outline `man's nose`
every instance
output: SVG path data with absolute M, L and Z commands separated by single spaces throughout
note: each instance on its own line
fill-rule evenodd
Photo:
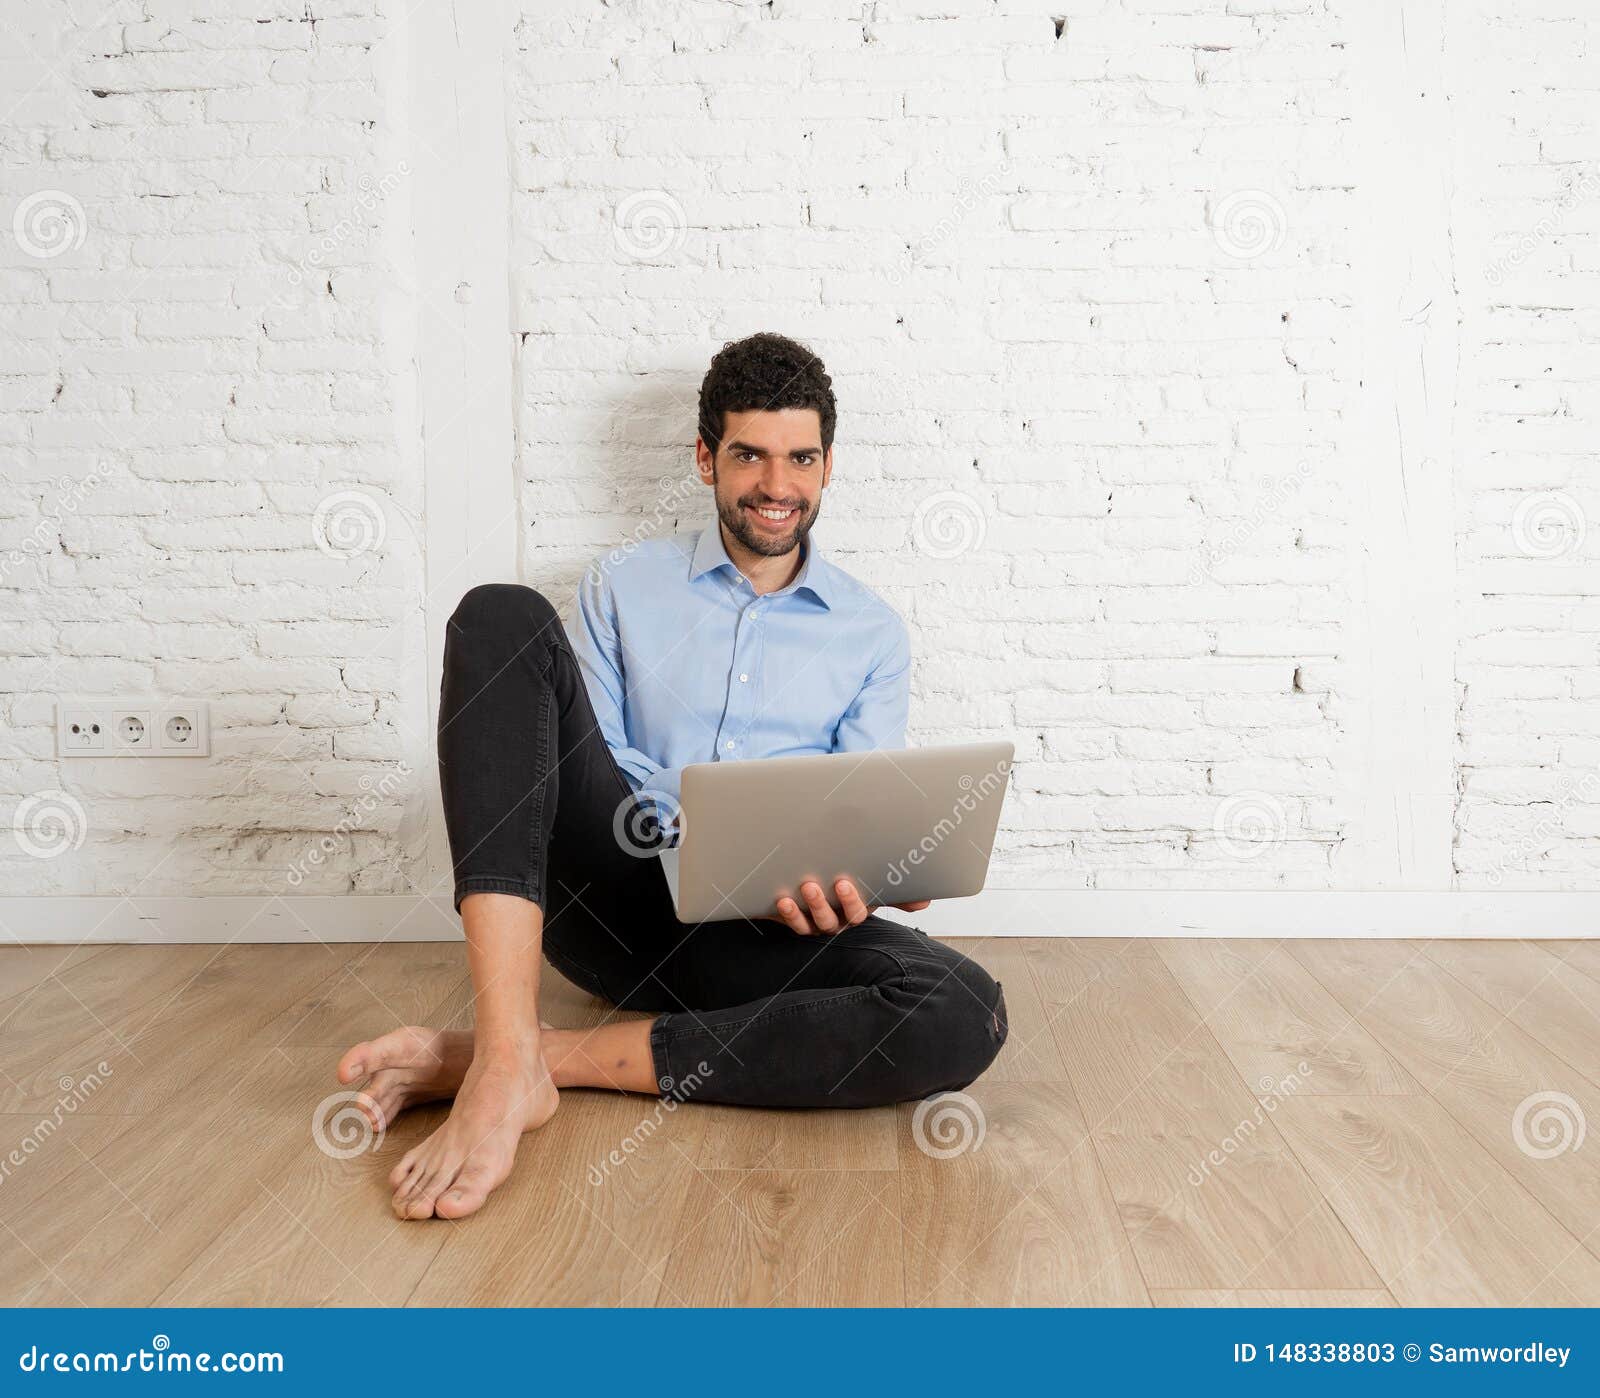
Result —
M 762 490 L 767 499 L 785 501 L 799 498 L 800 493 L 796 488 L 791 474 L 786 464 L 769 462 L 762 472 L 760 483 Z

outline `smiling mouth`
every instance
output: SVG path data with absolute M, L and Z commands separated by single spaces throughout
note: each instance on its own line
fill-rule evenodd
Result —
M 745 505 L 745 509 L 765 526 L 774 528 L 784 526 L 799 514 L 798 507 L 772 507 Z

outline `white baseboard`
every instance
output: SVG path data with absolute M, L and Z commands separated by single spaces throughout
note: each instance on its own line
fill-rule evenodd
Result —
M 939 936 L 1185 937 L 1586 938 L 1600 935 L 1600 892 L 1236 892 L 1028 890 L 994 889 L 970 899 L 950 900 L 917 915 L 889 914 Z M 461 934 L 449 897 L 429 899 L 407 895 L 309 895 L 286 897 L 0 897 L 0 942 L 48 943 L 253 943 L 454 940 Z

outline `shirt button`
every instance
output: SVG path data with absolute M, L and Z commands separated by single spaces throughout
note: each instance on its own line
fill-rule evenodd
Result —
M 726 742 L 725 747 L 728 750 L 733 750 L 736 746 L 735 741 L 730 740 Z
M 748 673 L 741 673 L 738 678 L 741 683 L 747 683 L 749 679 Z

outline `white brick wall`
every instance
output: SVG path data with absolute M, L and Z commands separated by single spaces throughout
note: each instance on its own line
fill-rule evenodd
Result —
M 1449 182 L 1438 227 L 1414 228 L 1376 196 L 1386 134 L 1370 100 L 1376 83 L 1422 112 L 1425 68 L 1361 0 L 619 0 L 526 0 L 509 49 L 517 461 L 524 578 L 564 596 L 593 555 L 630 537 L 698 526 L 709 504 L 690 474 L 695 388 L 722 341 L 765 327 L 806 338 L 827 358 L 841 401 L 837 470 L 819 538 L 909 617 L 916 647 L 915 740 L 1014 735 L 1021 760 L 993 883 L 1010 888 L 1592 887 L 1600 853 L 1599 533 L 1592 466 L 1600 178 L 1592 147 L 1600 24 L 1578 0 L 1404 2 L 1412 41 L 1434 24 L 1449 97 L 1438 180 Z M 41 191 L 65 191 L 84 207 L 83 246 L 40 257 L 0 230 L 0 443 L 9 488 L 0 500 L 0 804 L 63 787 L 87 812 L 83 848 L 45 861 L 0 843 L 6 892 L 437 891 L 443 868 L 421 853 L 429 756 L 422 671 L 424 485 L 406 336 L 407 143 L 432 137 L 406 123 L 401 5 L 127 0 L 37 7 L 0 47 L 0 215 Z M 212 697 L 217 757 L 207 764 L 57 764 L 50 755 L 49 698 L 135 691 Z M 1418 806 L 1439 850 L 1388 881 L 1390 735 L 1414 709 L 1448 773 Z M 1393 447 L 1419 413 L 1444 437 L 1444 512 L 1422 510 Z M 1395 606 L 1414 603 L 1418 636 L 1446 653 L 1439 693 L 1415 704 L 1405 642 L 1368 646 Z M 1390 322 L 1434 345 L 1420 410 L 1377 371 Z M 347 559 L 314 533 L 331 497 L 348 524 L 384 519 L 383 544 Z M 1419 267 L 1451 291 L 1390 306 L 1375 286 L 1417 281 Z M 1455 563 L 1408 544 L 1424 525 Z
M 686 484 L 698 374 L 721 341 L 767 327 L 805 338 L 826 357 L 841 404 L 836 470 L 818 537 L 908 616 L 916 643 L 914 741 L 1015 735 L 1021 759 L 995 883 L 1039 887 L 1328 887 L 1345 817 L 1337 807 L 1346 513 L 1336 438 L 1351 389 L 1347 36 L 1338 11 L 1308 4 L 785 4 L 541 4 L 525 6 L 514 68 L 522 474 L 529 576 L 564 593 L 593 552 L 631 536 L 641 516 L 667 531 L 705 518 L 708 491 Z M 1261 821 L 1278 839 L 1240 843 Z
M 0 302 L 5 491 L 0 500 L 0 803 L 6 813 L 0 880 L 6 892 L 165 893 L 406 890 L 400 829 L 425 738 L 401 731 L 421 629 L 417 540 L 422 484 L 404 439 L 385 339 L 392 270 L 382 234 L 404 192 L 379 81 L 388 26 L 374 0 L 126 1 L 110 4 L 8 4 L 0 54 L 0 106 L 8 111 L 0 157 Z M 51 702 L 55 696 L 188 695 L 211 700 L 214 757 L 208 762 L 56 762 Z M 29 838 L 55 855 L 32 858 L 8 828 L 19 802 L 38 793 Z
M 1594 888 L 1600 863 L 1600 489 L 1595 463 L 1600 444 L 1600 149 L 1595 140 L 1600 107 L 1600 12 L 1579 0 L 1526 0 L 1505 16 L 1476 5 L 1451 36 L 1458 99 L 1470 116 L 1463 138 L 1454 204 L 1475 260 L 1462 313 L 1466 347 L 1458 466 L 1459 802 L 1455 813 L 1456 867 L 1463 888 Z

